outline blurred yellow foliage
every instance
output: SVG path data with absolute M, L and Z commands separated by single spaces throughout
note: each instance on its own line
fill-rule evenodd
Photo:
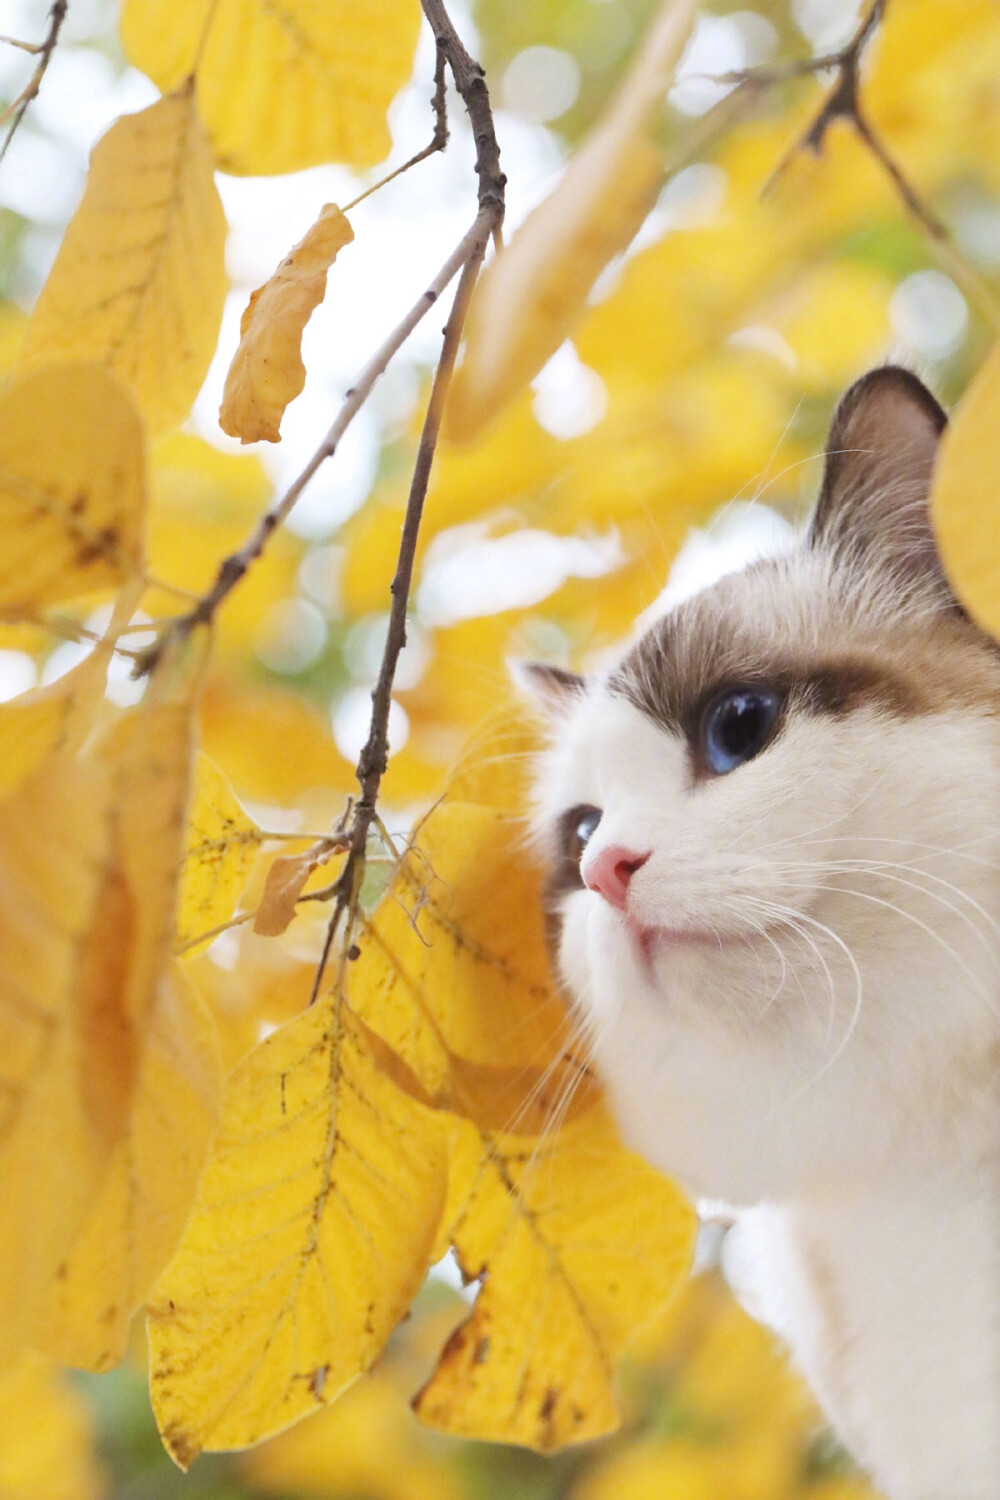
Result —
M 621 1148 L 550 968 L 526 815 L 537 734 L 512 705 L 508 658 L 524 654 L 585 666 L 623 636 L 658 594 L 684 537 L 735 498 L 759 497 L 793 517 L 814 485 L 828 407 L 845 383 L 905 341 L 913 279 L 951 299 L 951 340 L 916 349 L 950 396 L 959 393 L 1000 324 L 995 284 L 1000 127 L 1000 9 L 993 0 L 914 0 L 890 5 L 864 57 L 859 97 L 897 178 L 844 118 L 831 123 L 818 154 L 798 149 L 829 83 L 805 76 L 765 85 L 692 122 L 668 88 L 689 33 L 769 37 L 776 63 L 803 54 L 804 6 L 704 10 L 690 0 L 475 6 L 484 46 L 509 63 L 534 46 L 564 53 L 578 74 L 579 100 L 548 121 L 545 143 L 585 141 L 483 275 L 427 498 L 410 601 L 415 646 L 396 685 L 389 758 L 359 889 L 333 890 L 345 862 L 323 840 L 359 786 L 346 746 L 375 677 L 427 379 L 415 376 L 417 414 L 392 421 L 370 492 L 344 526 L 316 542 L 280 529 L 205 630 L 173 638 L 136 708 L 123 669 L 134 630 L 161 631 L 202 597 L 275 499 L 259 458 L 222 450 L 182 423 L 215 354 L 225 294 L 225 221 L 214 172 L 284 173 L 319 164 L 373 167 L 389 150 L 388 106 L 412 75 L 421 9 L 417 0 L 125 0 L 119 27 L 126 54 L 165 94 L 112 126 L 94 148 L 85 190 L 28 324 L 9 302 L 0 306 L 0 424 L 0 646 L 13 683 L 43 682 L 0 704 L 0 1452 L 3 1500 L 99 1500 L 103 1484 L 77 1398 L 29 1344 L 96 1371 L 122 1359 L 134 1310 L 148 1300 L 156 1417 L 175 1459 L 252 1444 L 325 1406 L 374 1366 L 334 1408 L 241 1461 L 238 1483 L 271 1493 L 451 1500 L 536 1493 L 518 1477 L 489 1486 L 501 1459 L 413 1426 L 406 1397 L 431 1427 L 546 1451 L 626 1427 L 590 1451 L 574 1447 L 547 1491 L 582 1500 L 872 1500 L 860 1478 L 813 1461 L 818 1414 L 771 1341 L 708 1276 L 686 1284 L 694 1215 L 675 1188 Z M 1000 371 L 994 349 L 959 407 L 935 482 L 935 520 L 948 573 L 970 613 L 997 634 L 1000 560 L 993 523 Z M 262 380 L 279 388 L 260 425 L 233 423 L 243 440 L 276 436 L 286 402 L 302 388 L 301 333 L 350 226 L 330 205 L 249 308 L 237 362 L 256 407 Z M 434 1260 L 450 1251 L 478 1292 L 396 1333 Z M 334 897 L 358 908 L 309 1003 Z M 266 649 L 289 617 L 313 630 L 301 654 Z M 263 914 L 209 947 L 197 939 L 229 923 L 238 905 Z M 515 551 L 543 541 L 550 566 L 539 583 Z M 507 163 L 533 135 L 500 132 Z M 514 110 L 507 71 L 489 85 Z M 400 236 L 399 280 L 415 257 Z
M 107 1490 L 106 1478 L 95 1456 L 91 1419 L 86 1402 L 57 1367 L 38 1353 L 29 1353 L 0 1373 L 0 1492 L 6 1500 L 104 1500 Z

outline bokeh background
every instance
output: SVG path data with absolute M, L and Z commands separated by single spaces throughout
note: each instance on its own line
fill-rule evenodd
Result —
M 760 188 L 818 109 L 826 76 L 791 79 L 766 91 L 752 115 L 668 181 L 635 242 L 600 278 L 574 336 L 482 432 L 442 444 L 427 503 L 410 639 L 397 680 L 383 816 L 397 830 L 430 801 L 469 732 L 509 696 L 507 661 L 524 654 L 578 666 L 608 650 L 655 599 L 690 529 L 731 524 L 750 500 L 797 519 L 815 492 L 831 405 L 849 380 L 888 355 L 914 365 L 948 402 L 958 397 L 995 331 L 1000 242 L 1000 8 L 991 0 L 892 0 L 863 72 L 865 114 L 949 239 L 944 246 L 904 206 L 895 187 L 845 122 L 829 130 L 821 158 L 800 152 L 763 202 Z M 574 1500 L 858 1500 L 871 1493 L 826 1436 L 809 1400 L 766 1335 L 733 1305 L 714 1267 L 709 1235 L 701 1272 L 662 1325 L 648 1330 L 625 1375 L 622 1434 L 555 1459 L 433 1436 L 417 1428 L 407 1405 L 467 1302 L 450 1265 L 440 1266 L 377 1371 L 329 1411 L 243 1457 L 202 1459 L 188 1477 L 173 1470 L 156 1439 L 145 1391 L 141 1332 L 128 1364 L 104 1377 L 60 1373 L 40 1360 L 0 1378 L 1 1500 L 160 1500 L 261 1495 L 417 1500 L 574 1496 Z M 389 581 L 440 321 L 429 317 L 403 351 L 263 562 L 222 612 L 202 709 L 203 743 L 266 829 L 325 829 L 350 793 L 384 637 Z M 392 157 L 366 177 L 332 166 L 272 179 L 218 177 L 229 224 L 229 297 L 218 355 L 189 421 L 152 452 L 151 572 L 173 588 L 198 590 L 313 451 L 353 376 L 441 264 L 471 218 L 473 153 L 462 108 L 451 96 L 452 146 L 363 203 L 352 216 L 357 240 L 339 258 L 305 339 L 306 391 L 287 412 L 280 446 L 243 452 L 217 429 L 217 406 L 244 304 L 328 200 L 343 203 L 430 138 L 433 44 L 422 38 L 414 78 L 391 107 Z M 451 14 L 488 71 L 508 184 L 508 235 L 552 187 L 571 152 L 599 117 L 654 9 L 653 0 L 453 0 Z M 75 0 L 44 84 L 0 167 L 0 379 L 13 367 L 26 317 L 81 193 L 90 148 L 115 117 L 153 102 L 158 91 L 122 57 L 110 0 Z M 710 75 L 835 50 L 859 24 L 852 0 L 775 0 L 755 5 L 705 4 L 659 126 L 665 145 L 678 140 L 729 88 Z M 190 965 L 220 1019 L 227 1062 L 304 1003 L 320 924 L 304 921 L 277 944 L 236 927 Z M 54 680 L 87 654 L 106 614 L 0 630 L 0 700 Z M 5 0 L 2 31 L 28 40 L 45 34 L 46 0 Z M 0 100 L 18 93 L 33 60 L 0 43 Z M 108 690 L 122 704 L 137 693 L 122 660 Z M 167 588 L 150 616 L 177 608 Z

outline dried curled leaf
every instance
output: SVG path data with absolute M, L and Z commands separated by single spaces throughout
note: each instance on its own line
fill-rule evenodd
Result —
M 656 108 L 663 100 L 697 14 L 697 0 L 666 0 L 605 117 L 574 155 L 557 187 L 529 216 L 482 276 L 471 307 L 465 357 L 455 382 L 448 409 L 449 432 L 463 441 L 476 435 L 506 401 L 533 378 L 570 333 L 600 272 L 634 237 L 652 205 L 665 168 L 662 152 L 652 139 L 651 126 Z
M 285 931 L 295 916 L 296 904 L 314 867 L 314 861 L 310 855 L 280 856 L 274 860 L 268 871 L 263 892 L 253 924 L 253 931 L 264 936 L 279 936 Z
M 176 88 L 196 70 L 198 107 L 213 142 L 219 166 L 227 172 L 257 174 L 285 173 L 332 160 L 367 168 L 385 157 L 391 144 L 386 115 L 390 102 L 411 75 L 420 19 L 418 0 L 323 0 L 284 0 L 280 7 L 263 0 L 125 0 L 120 25 L 122 43 L 129 60 L 149 74 L 164 92 Z
M 32 616 L 59 602 L 115 585 L 132 576 L 140 567 L 145 507 L 145 445 L 141 422 L 132 402 L 114 376 L 100 365 L 56 365 L 18 378 L 0 397 L 0 531 L 5 539 L 0 564 L 0 619 Z
M 489 1135 L 464 1122 L 453 1136 L 449 1199 L 450 1237 L 466 1276 L 484 1278 L 471 1317 L 449 1338 L 435 1372 L 414 1403 L 420 1420 L 447 1431 L 550 1451 L 613 1431 L 619 1420 L 612 1383 L 616 1364 L 631 1337 L 672 1298 L 689 1266 L 696 1217 L 675 1187 L 640 1159 L 624 1151 L 605 1109 L 597 1107 L 543 1140 Z
M 224 257 L 226 222 L 215 182 L 211 150 L 195 106 L 192 85 L 140 112 L 120 118 L 94 147 L 84 197 L 67 230 L 58 255 L 29 321 L 22 357 L 26 369 L 67 359 L 105 362 L 127 388 L 154 433 L 176 424 L 186 415 L 202 383 L 216 347 L 226 292 Z
M 400 1092 L 374 1065 L 362 1032 L 344 1005 L 332 999 L 316 1005 L 274 1033 L 240 1063 L 226 1087 L 218 1131 L 180 1247 L 153 1294 L 150 1306 L 151 1391 L 161 1433 L 175 1461 L 186 1467 L 201 1450 L 246 1447 L 332 1400 L 374 1361 L 423 1280 L 442 1210 L 446 1177 L 443 1135 L 437 1117 Z
M 263 832 L 240 804 L 223 772 L 206 754 L 197 755 L 193 779 L 193 797 L 187 823 L 184 856 L 180 879 L 177 936 L 180 946 L 193 953 L 201 946 L 194 941 L 202 934 L 210 933 L 227 921 L 233 912 L 263 840 Z
M 227 375 L 220 413 L 220 424 L 224 431 L 246 443 L 262 440 L 280 441 L 280 423 L 286 407 L 304 388 L 305 370 L 301 355 L 301 339 L 307 321 L 325 294 L 327 272 L 340 250 L 353 239 L 352 227 L 336 205 L 326 204 L 313 226 L 282 262 L 268 282 L 253 292 L 241 319 L 241 341 Z
M 276 857 L 268 870 L 263 891 L 253 924 L 253 931 L 264 936 L 278 936 L 284 932 L 294 918 L 298 902 L 311 875 L 329 861 L 332 855 L 341 845 L 335 840 L 322 839 L 302 854 Z
M 932 516 L 943 563 L 952 586 L 977 623 L 996 639 L 1000 639 L 1000 527 L 997 523 L 996 476 L 1000 462 L 1000 341 L 992 349 L 943 434 L 934 473 L 932 492 Z

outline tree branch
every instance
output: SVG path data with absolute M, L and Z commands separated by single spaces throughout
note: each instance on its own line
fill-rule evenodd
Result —
M 773 189 L 795 157 L 806 148 L 816 155 L 821 154 L 827 130 L 836 119 L 846 119 L 857 127 L 861 117 L 859 103 L 860 66 L 863 53 L 884 15 L 887 0 L 874 0 L 851 40 L 838 52 L 821 58 L 765 70 L 751 70 L 743 76 L 757 76 L 765 72 L 768 82 L 779 82 L 783 78 L 835 68 L 838 75 L 813 121 L 804 134 L 791 145 L 771 173 L 760 191 L 764 197 Z
M 443 415 L 471 297 L 490 237 L 499 234 L 503 219 L 505 182 L 483 68 L 469 56 L 440 0 L 421 0 L 426 17 L 434 29 L 440 55 L 446 56 L 458 90 L 468 110 L 476 144 L 479 212 L 472 228 L 473 246 L 466 260 L 445 329 L 440 359 L 434 376 L 407 501 L 395 573 L 390 587 L 391 601 L 386 639 L 378 679 L 372 693 L 372 712 L 368 736 L 356 766 L 360 792 L 349 828 L 350 844 L 344 866 L 336 884 L 336 898 L 314 982 L 311 1001 L 318 999 L 334 941 L 341 934 L 341 959 L 338 971 L 338 988 L 348 964 L 358 953 L 353 941 L 366 862 L 367 843 L 389 752 L 388 726 L 397 661 L 406 642 L 406 621 L 421 519 Z
M 365 366 L 346 395 L 339 412 L 317 450 L 277 503 L 266 512 L 245 544 L 222 561 L 212 586 L 190 610 L 176 617 L 158 639 L 138 658 L 135 675 L 142 676 L 153 671 L 169 647 L 181 643 L 199 626 L 210 625 L 218 609 L 261 554 L 273 534 L 281 527 L 315 473 L 335 452 L 343 436 L 396 353 L 469 258 L 482 236 L 478 217 L 429 286 Z
M 192 609 L 178 616 L 171 626 L 137 659 L 134 675 L 138 678 L 153 671 L 167 650 L 185 641 L 197 627 L 210 625 L 218 609 L 260 555 L 276 530 L 282 525 L 317 470 L 333 455 L 344 433 L 365 402 L 379 377 L 419 322 L 462 268 L 482 258 L 484 225 L 488 236 L 498 234 L 503 219 L 505 178 L 499 166 L 499 152 L 483 69 L 467 53 L 440 0 L 427 0 L 423 7 L 435 34 L 438 52 L 433 103 L 436 125 L 432 144 L 412 160 L 416 161 L 443 147 L 448 138 L 443 70 L 446 61 L 469 114 L 475 136 L 479 210 L 475 221 L 429 286 L 358 376 L 320 447 L 278 502 L 265 514 L 245 544 L 222 561 L 212 586 Z
M 860 69 L 864 52 L 884 18 L 888 0 L 874 0 L 851 40 L 838 52 L 811 59 L 794 60 L 721 75 L 720 81 L 768 87 L 793 78 L 836 69 L 836 78 L 809 127 L 787 149 L 761 188 L 762 198 L 772 192 L 796 156 L 804 150 L 821 155 L 829 127 L 839 119 L 847 122 L 885 173 L 904 206 L 930 242 L 935 257 L 993 328 L 1000 331 L 1000 303 L 986 282 L 957 250 L 943 221 L 924 202 L 867 118 L 860 99 Z
M 53 0 L 49 15 L 49 29 L 41 44 L 29 44 L 6 38 L 1 39 L 38 56 L 39 60 L 28 82 L 17 98 L 0 113 L 0 125 L 11 122 L 0 150 L 1 163 L 29 106 L 38 94 L 53 53 L 68 10 L 68 0 Z

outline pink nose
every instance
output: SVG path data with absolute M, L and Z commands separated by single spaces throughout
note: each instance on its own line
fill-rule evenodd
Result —
M 584 858 L 582 869 L 583 879 L 588 888 L 601 894 L 614 907 L 622 909 L 626 906 L 629 882 L 633 874 L 648 861 L 651 851 L 637 853 L 621 846 L 611 845 L 598 850 L 591 859 Z

